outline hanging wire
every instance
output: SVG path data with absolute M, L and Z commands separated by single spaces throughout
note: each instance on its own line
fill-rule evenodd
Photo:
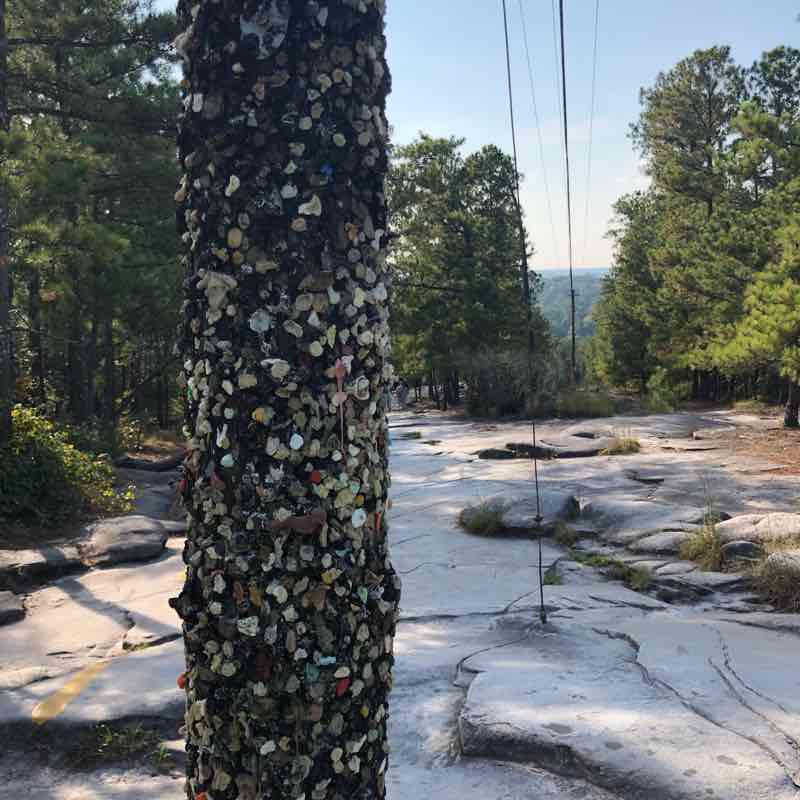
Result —
M 588 151 L 587 165 L 586 196 L 584 223 L 583 257 L 586 261 L 588 245 L 592 170 L 593 142 L 593 135 L 596 101 L 596 93 L 598 58 L 598 41 L 600 6 L 600 0 L 596 0 L 594 28 L 593 63 L 591 96 L 590 119 Z
M 557 104 L 557 112 L 559 121 L 563 117 L 560 61 L 558 37 L 558 26 L 557 17 L 556 0 L 551 0 L 554 67 L 555 88 Z M 563 148 L 564 144 L 563 140 L 563 136 L 559 136 L 560 141 L 559 146 L 561 153 L 561 167 L 560 172 L 562 190 L 566 195 L 566 175 L 564 167 Z M 559 253 L 559 258 L 564 254 Z
M 565 27 L 564 22 L 564 0 L 559 0 L 559 9 L 561 56 L 561 78 L 564 146 L 566 177 L 566 187 L 568 234 L 569 277 L 571 301 L 571 354 L 572 380 L 573 386 L 577 385 L 576 315 L 576 295 L 574 285 L 574 270 L 572 224 L 571 184 L 568 125 L 568 113 L 566 79 Z
M 514 193 L 518 218 L 521 248 L 521 262 L 522 280 L 526 311 L 527 330 L 527 372 L 529 395 L 529 400 L 533 400 L 533 362 L 534 348 L 531 301 L 528 271 L 527 240 L 521 203 L 520 182 L 517 151 L 515 114 L 514 107 L 508 17 L 506 0 L 502 0 L 504 29 L 509 107 L 513 154 L 514 176 Z M 539 480 L 536 424 L 534 418 L 532 423 L 534 478 L 536 497 L 536 526 L 538 534 L 538 547 L 539 557 L 538 562 L 540 605 L 540 619 L 544 625 L 547 621 L 547 615 L 544 600 L 544 579 L 542 541 L 543 531 L 542 527 L 541 498 Z
M 543 180 L 545 191 L 554 250 L 557 255 L 559 247 L 555 224 L 548 179 L 540 121 L 537 102 L 532 61 L 523 0 L 518 0 L 526 57 L 531 96 L 533 111 L 537 133 L 538 145 Z

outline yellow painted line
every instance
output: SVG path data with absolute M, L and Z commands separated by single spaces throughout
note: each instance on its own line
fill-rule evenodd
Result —
M 78 673 L 60 689 L 35 706 L 32 712 L 32 721 L 39 725 L 43 725 L 59 716 L 66 708 L 72 702 L 94 682 L 96 678 L 106 670 L 112 663 L 111 659 L 92 664 Z M 186 577 L 186 570 L 178 574 L 179 587 L 183 587 Z M 124 651 L 121 657 L 142 648 Z
M 74 700 L 93 683 L 96 678 L 109 667 L 112 662 L 108 660 L 93 664 L 81 671 L 59 690 L 38 704 L 32 711 L 32 719 L 36 724 L 43 725 L 59 716 L 65 709 Z

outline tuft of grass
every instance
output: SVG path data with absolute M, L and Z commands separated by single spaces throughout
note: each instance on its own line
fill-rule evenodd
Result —
M 508 509 L 508 503 L 500 499 L 491 499 L 474 506 L 468 506 L 460 512 L 458 520 L 461 527 L 473 534 L 486 535 L 494 535 L 501 532 L 505 529 L 505 515 Z
M 590 554 L 577 551 L 573 551 L 573 559 L 580 564 L 598 568 L 605 568 L 615 563 L 619 564 L 621 562 L 606 556 L 598 554 Z
M 552 567 L 546 571 L 543 582 L 545 586 L 558 586 L 563 585 L 563 577 L 558 570 L 557 565 L 556 567 Z
M 790 612 L 800 612 L 800 558 L 774 553 L 753 571 L 753 584 L 756 592 L 768 602 L 780 610 Z
M 632 567 L 617 559 L 602 555 L 573 552 L 574 560 L 582 564 L 604 570 L 607 575 L 614 580 L 618 580 L 634 591 L 643 592 L 648 589 L 652 581 L 652 576 L 649 570 L 641 567 Z
M 639 592 L 644 592 L 650 587 L 652 580 L 651 572 L 647 569 L 642 567 L 634 567 L 624 566 L 624 574 L 621 579 L 631 590 Z
M 680 555 L 682 559 L 695 562 L 705 571 L 721 571 L 723 565 L 722 548 L 723 544 L 716 526 L 716 518 L 708 514 L 702 528 L 683 543 L 680 549 Z
M 639 440 L 630 436 L 615 436 L 610 442 L 608 447 L 601 451 L 601 455 L 609 456 L 620 455 L 629 455 L 639 453 L 641 448 Z
M 151 761 L 155 766 L 162 768 L 170 764 L 169 751 L 163 743 L 161 734 L 140 724 L 127 724 L 120 727 L 104 724 L 100 724 L 81 734 L 75 742 L 68 755 L 69 766 L 76 770 L 92 770 L 102 766 L 122 763 L 133 760 L 140 761 L 144 759 Z
M 580 536 L 576 530 L 561 520 L 557 520 L 554 531 L 554 540 L 560 545 L 571 549 L 579 540 Z

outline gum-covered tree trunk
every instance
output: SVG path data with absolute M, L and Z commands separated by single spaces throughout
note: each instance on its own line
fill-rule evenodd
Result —
M 176 44 L 185 61 L 184 106 L 179 128 L 179 155 L 186 173 L 177 192 L 179 224 L 186 247 L 186 293 L 183 350 L 189 448 L 182 489 L 191 521 L 184 556 L 187 567 L 186 585 L 173 604 L 183 620 L 187 667 L 179 681 L 187 694 L 188 797 L 194 800 L 367 800 L 384 797 L 388 747 L 386 731 L 399 583 L 389 560 L 386 535 L 387 467 L 386 387 L 392 373 L 388 364 L 385 174 L 387 168 L 385 102 L 390 80 L 385 63 L 384 0 L 181 0 L 178 9 L 183 31 Z

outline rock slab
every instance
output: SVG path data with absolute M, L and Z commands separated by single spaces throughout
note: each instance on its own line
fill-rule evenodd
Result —
M 81 546 L 81 556 L 84 564 L 94 566 L 130 562 L 146 561 L 158 556 L 164 551 L 168 537 L 168 531 L 159 521 L 145 516 L 127 516 L 103 520 L 86 527 L 87 538 Z
M 10 585 L 12 588 L 21 582 L 55 576 L 81 567 L 81 558 L 77 547 L 69 545 L 45 546 L 38 549 L 12 550 L 0 550 L 0 585 Z
M 12 592 L 4 591 L 0 591 L 0 626 L 7 625 L 19 621 L 24 618 L 25 614 L 24 606 L 20 597 Z
M 458 722 L 464 753 L 469 756 L 533 762 L 564 775 L 579 776 L 634 800 L 707 800 L 711 797 L 733 800 L 794 800 L 797 791 L 786 771 L 794 764 L 778 764 L 769 751 L 778 749 L 782 736 L 774 731 L 764 743 L 751 742 L 743 733 L 749 725 L 767 736 L 770 727 L 734 699 L 706 658 L 692 658 L 691 644 L 673 636 L 657 641 L 672 651 L 663 667 L 665 678 L 651 674 L 648 663 L 639 658 L 640 646 L 628 632 L 566 625 L 557 629 L 534 631 L 524 643 L 496 648 L 466 660 L 464 668 L 475 675 Z M 667 679 L 673 672 L 680 681 L 683 662 L 688 660 L 694 683 L 701 682 L 703 708 L 693 699 L 692 688 Z M 713 629 L 702 642 L 722 660 Z M 639 623 L 643 631 L 655 627 L 648 619 Z

